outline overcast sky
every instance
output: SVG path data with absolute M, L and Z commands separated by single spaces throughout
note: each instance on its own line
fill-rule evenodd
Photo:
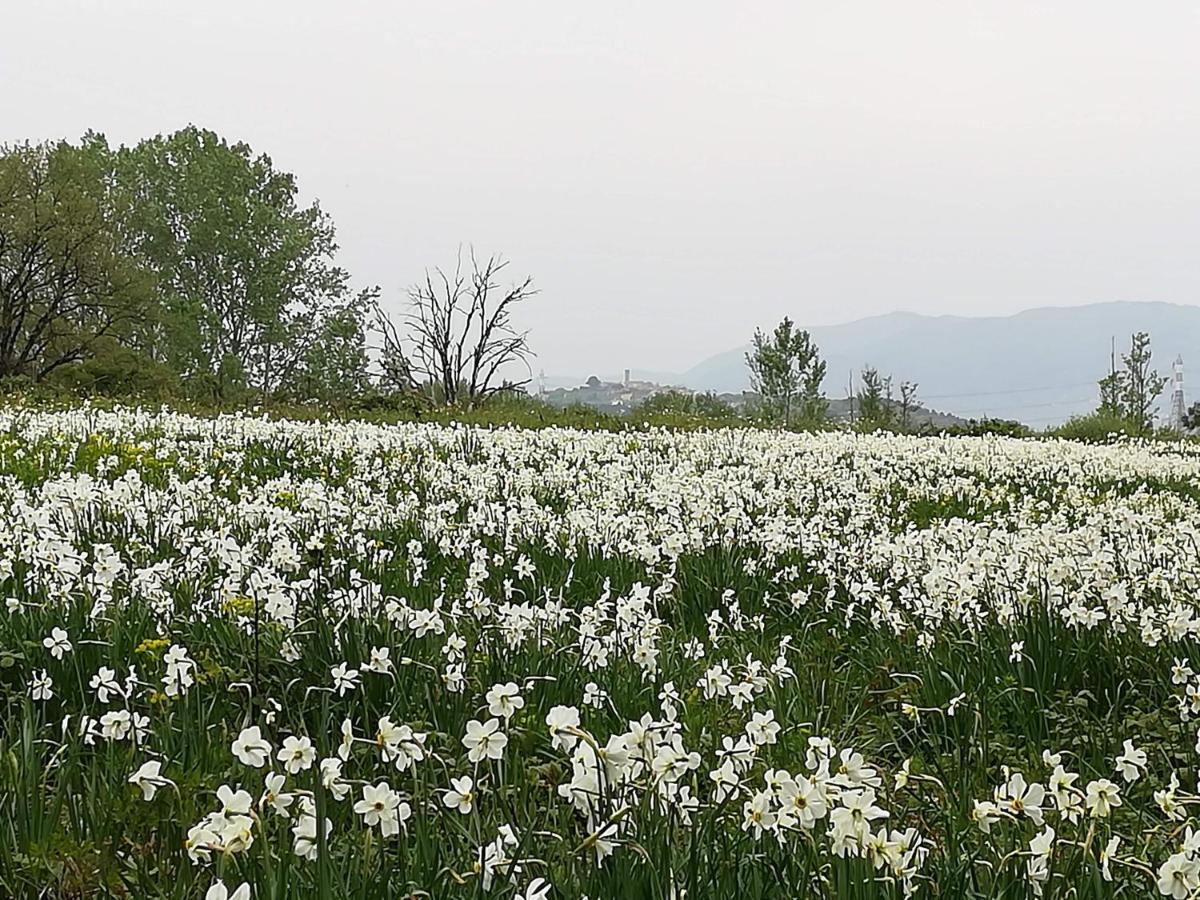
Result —
M 0 76 L 0 141 L 78 136 L 90 127 L 121 143 L 195 122 L 271 154 L 336 220 L 344 264 L 360 284 L 380 284 L 394 305 L 426 266 L 452 261 L 460 241 L 507 254 L 514 275 L 531 273 L 542 292 L 527 317 L 538 366 L 553 374 L 615 373 L 626 366 L 679 371 L 788 314 L 803 324 L 828 324 L 895 310 L 978 315 L 1118 299 L 1197 302 L 1200 280 L 1200 1 L 1042 0 L 658 2 L 307 0 L 40 0 L 4 4 Z

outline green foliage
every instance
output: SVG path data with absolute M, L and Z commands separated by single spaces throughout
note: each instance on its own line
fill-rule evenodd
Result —
M 1047 432 L 1050 436 L 1090 443 L 1106 442 L 1118 437 L 1134 436 L 1139 433 L 1135 426 L 1125 417 L 1099 412 L 1073 417 L 1064 424 L 1051 429 Z
M 179 379 L 168 366 L 149 357 L 144 353 L 106 337 L 93 346 L 91 356 L 75 364 L 60 368 L 51 375 L 49 381 L 76 396 L 83 398 L 99 396 L 137 398 L 148 401 L 163 401 L 180 393 Z
M 927 425 L 921 429 L 921 433 L 928 434 L 943 434 L 955 436 L 978 436 L 991 435 L 1018 438 L 1025 438 L 1033 436 L 1033 432 L 1029 427 L 1018 421 L 994 418 L 970 419 L 966 424 L 940 427 Z
M 192 127 L 113 150 L 101 135 L 87 133 L 80 142 L 0 147 L 0 378 L 22 375 L 39 382 L 53 376 L 56 386 L 72 393 L 153 398 L 168 396 L 236 403 L 276 393 L 344 403 L 367 390 L 366 316 L 377 291 L 350 292 L 348 274 L 333 263 L 336 247 L 333 224 L 316 203 L 301 206 L 294 176 L 276 169 L 270 158 L 204 130 Z
M 110 181 L 103 150 L 93 141 L 77 147 L 64 142 L 53 144 L 0 146 L 0 377 L 26 375 L 38 381 L 66 365 L 88 358 L 103 339 L 136 340 L 136 325 L 149 315 L 150 279 L 126 254 L 122 239 L 121 204 L 113 199 L 119 192 Z
M 299 206 L 296 178 L 277 169 L 268 155 L 255 155 L 245 143 L 230 143 L 211 132 L 191 126 L 116 151 L 115 168 L 117 179 L 134 198 L 129 244 L 148 270 L 155 274 L 166 321 L 158 333 L 158 351 L 172 362 L 182 376 L 216 374 L 218 390 L 244 385 L 268 394 L 295 380 L 316 343 L 329 339 L 327 321 L 336 318 L 335 333 L 354 312 L 346 272 L 332 263 L 336 246 L 333 224 L 317 203 Z
M 1194 402 L 1185 412 L 1183 417 L 1182 424 L 1185 429 L 1190 430 L 1200 429 L 1200 402 Z
M 892 377 L 883 377 L 875 368 L 868 366 L 861 373 L 862 386 L 857 395 L 858 410 L 855 424 L 859 430 L 867 432 L 890 429 L 898 424 L 898 417 L 892 401 Z
M 1132 335 L 1129 352 L 1122 355 L 1122 369 L 1115 369 L 1099 381 L 1100 401 L 1097 413 L 1103 420 L 1119 419 L 1124 421 L 1128 432 L 1140 435 L 1148 435 L 1153 431 L 1155 402 L 1165 387 L 1167 380 L 1150 367 L 1152 354 L 1149 333 L 1139 332 Z
M 292 389 L 301 397 L 336 404 L 345 403 L 369 392 L 367 339 L 365 326 L 366 316 L 375 295 L 375 291 L 364 291 L 342 308 L 335 310 L 320 323 L 318 332 L 303 359 Z
M 746 356 L 753 388 L 760 394 L 763 414 L 785 424 L 800 423 L 814 425 L 822 423 L 828 416 L 827 404 L 821 389 L 827 366 L 819 355 L 819 350 L 807 331 L 796 328 L 790 318 L 785 317 L 769 335 L 756 328 L 752 349 Z
M 705 424 L 737 422 L 739 418 L 735 410 L 713 393 L 693 393 L 674 389 L 656 393 L 645 400 L 636 407 L 630 416 L 664 422 L 680 422 L 697 421 Z

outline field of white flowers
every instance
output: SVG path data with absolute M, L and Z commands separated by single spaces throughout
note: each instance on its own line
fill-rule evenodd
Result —
M 0 413 L 0 897 L 433 898 L 1089 897 L 1200 897 L 1199 721 L 1200 453 L 1188 446 L 721 431 L 708 433 L 532 431 L 275 421 L 87 410 Z

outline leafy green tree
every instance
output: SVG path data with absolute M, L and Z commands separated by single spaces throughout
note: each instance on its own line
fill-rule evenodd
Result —
M 1149 333 L 1139 332 L 1131 335 L 1130 350 L 1121 356 L 1122 369 L 1115 369 L 1099 381 L 1100 395 L 1099 415 L 1104 418 L 1124 421 L 1134 434 L 1146 434 L 1153 431 L 1155 404 L 1165 387 L 1168 379 L 1151 368 L 1152 353 Z
M 364 291 L 351 303 L 329 315 L 320 323 L 319 332 L 309 346 L 297 383 L 306 399 L 319 399 L 328 402 L 340 402 L 360 396 L 370 387 L 368 351 L 365 325 L 367 313 L 374 301 L 374 291 Z
M 759 394 L 764 412 L 787 425 L 797 420 L 806 424 L 819 424 L 827 418 L 827 403 L 821 388 L 826 366 L 808 332 L 795 327 L 791 319 L 786 316 L 769 335 L 756 328 L 751 351 L 745 355 L 753 387 Z
M 172 134 L 157 136 L 116 152 L 116 173 L 133 197 L 130 242 L 139 257 L 156 275 L 162 304 L 167 313 L 156 351 L 184 376 L 207 374 L 216 378 L 218 391 L 224 393 L 233 381 L 269 393 L 293 381 L 304 366 L 314 342 L 323 338 L 327 319 L 341 320 L 355 308 L 347 273 L 332 262 L 337 248 L 333 224 L 317 203 L 301 206 L 294 176 L 278 170 L 268 155 L 255 155 L 246 143 L 230 143 L 212 132 L 191 126 Z
M 881 376 L 876 368 L 868 366 L 861 371 L 862 386 L 857 394 L 858 412 L 858 426 L 869 431 L 895 427 L 897 416 L 892 401 L 892 378 Z
M 1165 388 L 1168 379 L 1151 368 L 1151 353 L 1149 333 L 1139 332 L 1131 336 L 1130 352 L 1121 356 L 1124 366 L 1123 400 L 1125 417 L 1139 434 L 1149 433 L 1153 428 L 1155 402 Z
M 104 155 L 91 145 L 78 146 L 64 142 L 0 147 L 0 376 L 24 375 L 39 381 L 64 366 L 88 359 L 99 342 L 124 339 L 132 342 L 138 324 L 151 317 L 152 283 L 143 270 L 124 252 L 118 204 L 112 202 L 113 187 Z

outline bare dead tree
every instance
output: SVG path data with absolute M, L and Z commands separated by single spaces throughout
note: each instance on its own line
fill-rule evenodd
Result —
M 508 261 L 495 254 L 480 263 L 472 249 L 468 252 L 469 272 L 465 270 L 461 248 L 452 274 L 440 268 L 425 272 L 424 280 L 409 289 L 409 309 L 403 319 L 404 330 L 377 306 L 374 329 L 381 336 L 380 365 L 383 379 L 392 387 L 406 389 L 429 387 L 445 404 L 474 406 L 497 392 L 523 387 L 533 379 L 527 360 L 533 355 L 527 344 L 528 331 L 517 331 L 512 322 L 513 307 L 537 294 L 529 277 L 504 289 L 498 280 Z M 525 366 L 526 378 L 500 381 L 501 369 L 516 364 Z

